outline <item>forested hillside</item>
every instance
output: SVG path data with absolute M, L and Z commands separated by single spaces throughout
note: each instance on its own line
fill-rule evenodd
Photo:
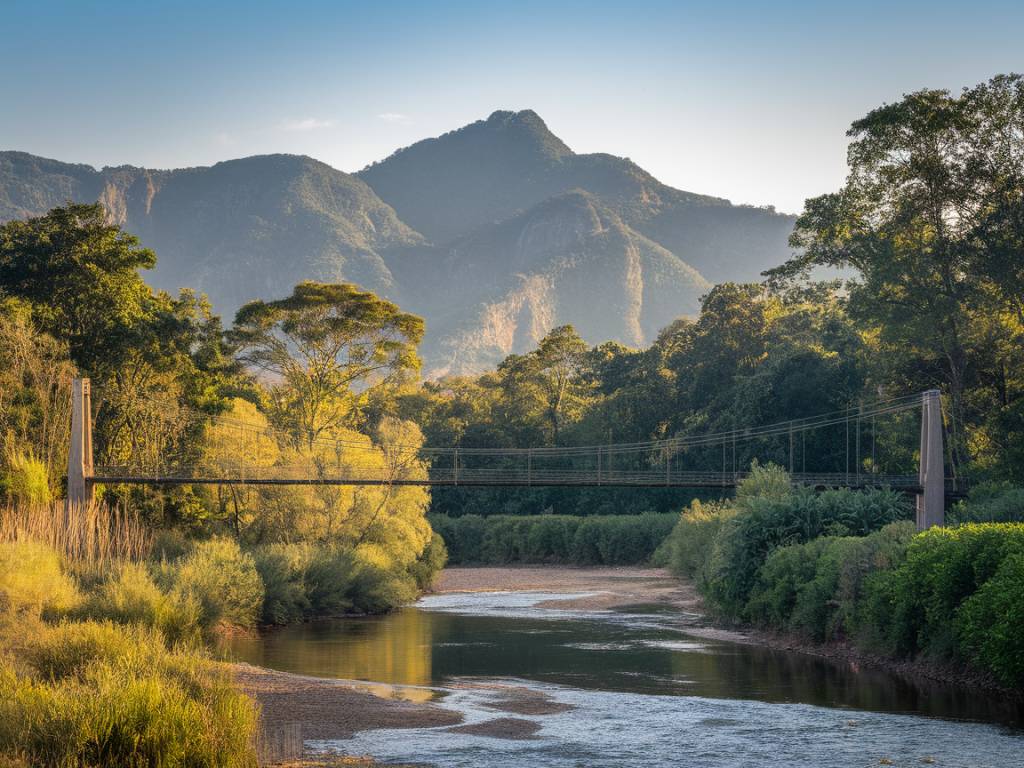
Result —
M 476 372 L 496 364 L 507 354 L 525 352 L 555 326 L 571 322 L 590 343 L 613 340 L 633 346 L 651 343 L 658 329 L 679 315 L 693 313 L 708 285 L 725 279 L 757 280 L 761 271 L 785 260 L 793 218 L 667 187 L 630 161 L 610 155 L 577 155 L 549 131 L 535 112 L 501 112 L 441 137 L 420 142 L 352 176 L 307 157 L 280 155 L 251 157 L 204 167 L 165 171 L 127 166 L 97 170 L 15 152 L 0 152 L 0 221 L 37 215 L 68 202 L 102 202 L 110 220 L 138 236 L 161 255 L 150 281 L 173 294 L 185 286 L 208 296 L 215 312 L 229 318 L 247 300 L 280 298 L 290 286 L 304 279 L 352 282 L 423 314 L 428 326 L 422 350 L 427 375 Z

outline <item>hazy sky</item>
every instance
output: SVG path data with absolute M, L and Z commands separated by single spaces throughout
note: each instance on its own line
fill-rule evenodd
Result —
M 0 51 L 0 147 L 95 165 L 191 166 L 258 153 L 304 153 L 352 172 L 418 139 L 451 130 L 500 109 L 533 109 L 577 152 L 603 151 L 630 157 L 665 182 L 680 188 L 798 212 L 805 198 L 836 188 L 845 176 L 845 129 L 872 107 L 923 87 L 961 88 L 1001 72 L 1024 71 L 1024 2 L 1012 2 L 733 2 L 419 2 L 225 3 L 3 0 Z

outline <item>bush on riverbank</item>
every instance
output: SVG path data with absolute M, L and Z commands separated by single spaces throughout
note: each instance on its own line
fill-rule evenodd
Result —
M 671 530 L 677 519 L 675 514 L 642 514 L 581 517 L 562 515 L 502 516 L 485 517 L 469 515 L 454 518 L 443 515 L 431 516 L 431 524 L 444 540 L 451 564 L 493 565 L 519 563 L 589 565 L 631 565 L 647 563 Z
M 1024 522 L 1024 489 L 1002 484 L 984 484 L 972 489 L 967 500 L 958 502 L 947 513 L 947 524 L 952 525 L 975 522 Z
M 64 572 L 59 555 L 44 544 L 33 541 L 9 541 L 0 543 L 0 610 L 29 611 L 60 611 L 69 609 L 79 602 L 80 596 L 75 581 Z
M 397 566 L 385 556 L 371 548 L 352 551 L 336 547 L 301 544 L 274 544 L 256 548 L 253 552 L 255 567 L 264 585 L 265 595 L 262 603 L 261 620 L 268 624 L 286 624 L 322 616 L 334 616 L 346 613 L 382 613 L 414 600 L 418 592 L 428 587 L 447 561 L 444 540 L 435 533 L 422 555 L 406 567 Z
M 135 624 L 156 629 L 171 643 L 198 640 L 204 627 L 202 606 L 196 596 L 162 591 L 145 566 L 137 563 L 126 563 L 112 569 L 110 574 L 89 593 L 82 604 L 72 615 L 78 618 L 113 621 L 122 624 Z
M 736 499 L 716 513 L 722 522 L 713 525 L 714 533 L 711 545 L 701 547 L 707 559 L 698 564 L 703 573 L 702 589 L 714 608 L 724 615 L 743 619 L 746 604 L 756 583 L 758 571 L 775 548 L 806 542 L 823 535 L 844 536 L 863 536 L 888 524 L 910 516 L 911 510 L 906 500 L 892 491 L 875 489 L 858 492 L 845 489 L 817 492 L 809 488 L 792 488 L 786 471 L 774 466 L 759 467 L 755 465 L 750 475 L 738 488 Z M 677 547 L 686 547 L 685 539 L 691 528 L 686 513 L 672 535 Z
M 780 493 L 785 473 L 775 468 L 756 469 L 733 503 L 714 506 L 695 504 L 684 511 L 662 549 L 669 567 L 679 576 L 693 579 L 711 608 L 726 618 L 802 635 L 816 641 L 848 640 L 867 650 L 897 657 L 920 657 L 966 663 L 990 673 L 1007 686 L 1024 685 L 1024 636 L 1018 631 L 1024 620 L 1024 523 L 975 523 L 917 533 L 910 521 L 894 521 L 909 514 L 908 504 L 890 492 L 831 491 L 817 494 L 805 488 Z M 1003 489 L 978 501 L 986 508 L 971 511 L 971 501 L 957 509 L 961 517 L 1014 515 L 1019 491 Z
M 864 597 L 867 578 L 876 571 L 894 567 L 902 560 L 915 531 L 914 523 L 899 521 L 863 537 L 820 537 L 807 542 L 774 549 L 758 572 L 755 585 L 745 606 L 743 618 L 758 625 L 801 633 L 817 641 L 837 640 L 854 636 L 859 631 L 858 614 Z
M 905 558 L 894 568 L 880 571 L 872 580 L 865 621 L 875 631 L 871 639 L 877 648 L 887 653 L 902 656 L 926 655 L 939 658 L 973 658 L 970 648 L 983 646 L 981 635 L 994 631 L 990 609 L 995 603 L 991 596 L 979 596 L 971 608 L 964 608 L 998 573 L 1007 560 L 1024 552 L 1024 524 L 1014 523 L 966 524 L 955 528 L 934 528 L 916 535 L 908 546 Z M 998 582 L 1011 592 L 1015 587 L 1012 570 L 1007 570 Z M 982 624 L 981 617 L 988 617 L 989 621 Z M 1024 641 L 1019 649 L 1024 654 Z M 964 638 L 971 638 L 965 647 Z
M 709 556 L 723 524 L 735 514 L 735 510 L 731 505 L 716 502 L 706 503 L 694 501 L 682 514 L 654 557 L 655 561 L 667 566 L 677 575 L 692 579 L 704 588 L 709 582 L 711 560 Z

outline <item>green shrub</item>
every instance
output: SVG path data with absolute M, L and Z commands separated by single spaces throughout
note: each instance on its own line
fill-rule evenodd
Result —
M 368 544 L 353 550 L 326 545 L 292 544 L 275 544 L 257 548 L 253 553 L 255 567 L 264 586 L 261 620 L 272 624 L 285 624 L 313 617 L 336 616 L 354 612 L 379 613 L 391 610 L 414 599 L 420 590 L 429 586 L 445 561 L 444 541 L 436 533 L 419 558 L 407 566 L 398 565 L 377 547 Z
M 75 614 L 81 617 L 100 620 L 107 619 L 123 624 L 137 623 L 158 629 L 169 642 L 197 639 L 201 628 L 202 607 L 195 596 L 184 591 L 168 594 L 159 588 L 143 565 L 136 564 L 124 564 L 116 572 L 90 592 Z
M 736 506 L 740 509 L 744 509 L 748 501 L 754 499 L 779 501 L 788 497 L 793 489 L 792 481 L 788 473 L 782 468 L 774 464 L 760 465 L 755 459 L 751 466 L 750 473 L 737 485 L 735 500 Z
M 501 515 L 487 518 L 487 528 L 480 557 L 480 562 L 495 564 L 504 564 L 522 561 L 522 549 L 525 542 L 525 533 L 529 525 L 524 519 Z
M 438 533 L 434 532 L 426 548 L 410 567 L 410 572 L 420 590 L 426 590 L 432 587 L 437 576 L 447 563 L 448 555 L 445 541 Z
M 716 539 L 723 525 L 736 511 L 730 506 L 714 502 L 704 503 L 696 499 L 680 516 L 672 531 L 659 549 L 664 553 L 665 563 L 675 575 L 695 580 L 699 587 L 707 584 L 709 558 Z
M 63 570 L 61 560 L 57 552 L 44 544 L 31 541 L 0 542 L 0 609 L 4 606 L 15 610 L 50 611 L 58 612 L 69 610 L 77 604 L 80 598 L 75 583 Z
M 264 588 L 252 556 L 241 551 L 237 543 L 228 539 L 216 539 L 197 544 L 192 552 L 173 565 L 171 572 L 174 586 L 172 592 L 176 599 L 182 601 L 195 600 L 201 608 L 203 628 L 210 629 L 221 623 L 242 627 L 254 626 L 261 613 L 264 594 Z
M 285 624 L 301 621 L 311 615 L 312 607 L 306 581 L 312 555 L 311 546 L 303 544 L 271 544 L 253 550 L 254 563 L 264 586 L 264 597 L 261 616 L 262 621 L 269 624 Z
M 737 500 L 737 513 L 722 526 L 709 555 L 708 575 L 705 592 L 714 607 L 727 616 L 742 618 L 747 601 L 755 584 L 758 570 L 775 548 L 806 542 L 823 535 L 845 536 L 852 533 L 863 535 L 871 530 L 907 517 L 911 513 L 908 504 L 896 493 L 885 490 L 854 491 L 846 489 L 817 493 L 811 488 L 796 488 L 787 495 L 758 496 L 746 495 L 741 505 Z
M 27 504 L 49 504 L 52 499 L 47 466 L 32 453 L 14 452 L 8 456 L 6 470 L 3 475 L 3 489 L 9 501 Z
M 311 611 L 317 616 L 330 616 L 343 614 L 355 610 L 352 595 L 356 566 L 353 555 L 349 552 L 329 547 L 319 547 L 314 550 L 306 570 L 306 578 L 307 594 Z
M 448 551 L 448 562 L 452 564 L 463 564 L 480 562 L 484 539 L 487 531 L 487 519 L 478 515 L 466 515 L 458 517 L 450 517 L 446 515 L 434 515 L 429 519 L 433 528 L 444 540 Z
M 123 626 L 111 621 L 73 621 L 63 620 L 55 624 L 41 626 L 34 634 L 23 641 L 19 654 L 42 678 L 58 680 L 80 674 L 95 661 L 130 663 L 141 668 L 154 663 L 154 658 L 165 650 L 165 640 L 155 628 L 138 625 Z
M 865 621 L 873 626 L 881 650 L 897 655 L 927 654 L 939 657 L 957 656 L 958 647 L 954 617 L 959 606 L 994 576 L 1004 561 L 1010 556 L 1024 551 L 1024 524 L 1016 523 L 967 524 L 956 528 L 933 528 L 914 537 L 907 551 L 906 561 L 896 570 L 879 574 L 871 583 L 872 593 L 866 609 Z
M 570 562 L 581 565 L 595 565 L 602 563 L 602 554 L 601 543 L 603 526 L 599 518 L 587 518 L 581 522 L 574 534 L 570 552 Z
M 860 620 L 861 609 L 868 593 L 868 582 L 878 574 L 888 573 L 901 565 L 905 559 L 907 550 L 917 531 L 915 523 L 909 520 L 888 524 L 881 529 L 857 540 L 857 546 L 850 549 L 840 562 L 836 592 L 834 596 L 835 606 L 833 625 L 835 635 L 844 635 L 850 637 L 863 636 L 865 629 Z
M 956 622 L 958 637 L 965 652 L 976 665 L 993 673 L 1005 685 L 1019 689 L 1024 682 L 1024 573 L 1024 551 L 1008 555 L 993 576 L 974 594 L 965 600 L 957 611 Z
M 873 573 L 894 568 L 901 562 L 914 533 L 913 523 L 903 522 L 891 524 L 865 537 L 821 537 L 808 542 L 775 549 L 758 572 L 757 579 L 743 616 L 759 625 L 798 632 L 818 641 L 853 636 L 858 630 L 857 617 L 865 589 L 865 582 Z
M 165 529 L 157 530 L 153 537 L 150 557 L 155 560 L 172 562 L 179 559 L 191 552 L 195 543 L 190 539 L 179 529 Z
M 525 523 L 525 540 L 522 546 L 522 559 L 527 562 L 540 563 L 567 563 L 571 561 L 571 552 L 574 538 L 581 521 L 577 518 L 565 516 L 544 515 L 530 518 Z
M 444 515 L 432 516 L 431 523 L 444 540 L 448 548 L 450 564 L 554 563 L 582 565 L 626 565 L 647 563 L 671 531 L 677 519 L 673 514 L 648 514 L 639 515 L 606 515 L 582 517 L 549 514 L 528 516 L 495 515 L 486 518 L 473 515 L 451 518 Z
M 1004 484 L 984 484 L 972 489 L 967 500 L 959 502 L 950 509 L 947 515 L 947 525 L 955 525 L 974 522 L 1024 522 L 1024 488 L 1015 487 Z
M 373 614 L 386 612 L 415 599 L 418 593 L 416 581 L 407 571 L 396 571 L 390 563 L 369 549 L 357 549 L 352 558 L 352 580 L 348 596 L 355 611 Z
M 830 541 L 826 538 L 820 538 L 810 542 L 781 547 L 773 551 L 759 570 L 758 577 L 744 611 L 745 616 L 756 624 L 781 629 L 790 629 L 791 622 L 801 591 L 815 579 L 822 552 Z
M 31 765 L 80 766 L 250 766 L 255 764 L 252 742 L 258 717 L 252 701 L 234 689 L 227 672 L 191 651 L 168 650 L 160 633 L 146 628 L 82 622 L 38 627 L 33 636 L 18 639 L 20 663 L 16 666 L 0 657 L 0 754 L 21 755 Z M 13 640 L 5 636 L 4 645 L 10 649 Z

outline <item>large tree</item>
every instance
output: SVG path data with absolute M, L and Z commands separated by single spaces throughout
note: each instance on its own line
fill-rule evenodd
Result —
M 141 247 L 138 239 L 108 222 L 101 204 L 77 205 L 54 209 L 39 217 L 8 222 L 0 227 L 0 292 L 28 302 L 36 326 L 69 346 L 72 359 L 89 373 L 102 367 L 122 351 L 131 332 L 153 310 L 154 295 L 139 275 L 139 270 L 155 266 L 155 256 L 151 250 Z
M 791 239 L 800 254 L 768 275 L 778 281 L 805 275 L 813 266 L 855 267 L 859 276 L 850 284 L 850 307 L 854 317 L 879 330 L 880 354 L 900 356 L 915 386 L 942 384 L 950 397 L 953 459 L 958 466 L 968 459 L 964 423 L 978 419 L 991 403 L 968 404 L 967 393 L 1007 367 L 1006 350 L 992 340 L 1008 334 L 1021 339 L 1018 292 L 1020 288 L 1021 198 L 1024 187 L 1024 80 L 1019 75 L 1001 76 L 956 95 L 944 90 L 923 90 L 876 109 L 852 125 L 848 159 L 850 170 L 845 186 L 838 192 L 808 200 Z M 1017 308 L 1016 324 L 1007 324 L 1002 314 L 1007 307 Z
M 556 443 L 566 422 L 578 419 L 593 387 L 586 374 L 589 347 L 570 324 L 554 328 L 541 340 L 536 350 L 525 355 L 512 355 L 498 367 L 503 387 L 509 400 L 517 403 L 528 412 L 540 413 L 547 426 L 551 442 Z
M 368 387 L 396 382 L 419 370 L 420 362 L 416 350 L 425 329 L 421 318 L 401 311 L 396 305 L 350 284 L 327 284 L 308 281 L 296 285 L 291 296 L 274 302 L 254 301 L 240 308 L 229 338 L 238 348 L 238 360 L 268 374 L 278 414 L 299 437 L 309 443 L 352 422 L 358 395 Z
M 239 385 L 232 358 L 224 353 L 221 325 L 204 298 L 184 290 L 178 298 L 150 289 L 139 273 L 155 265 L 155 255 L 132 236 L 109 222 L 101 204 L 58 207 L 42 216 L 0 225 L 0 293 L 24 309 L 33 329 L 67 350 L 78 371 L 92 379 L 95 422 L 96 463 L 152 468 L 188 464 L 196 458 L 196 436 L 204 417 L 198 410 L 212 411 L 222 406 L 221 392 Z M 136 489 L 140 497 L 149 493 Z

